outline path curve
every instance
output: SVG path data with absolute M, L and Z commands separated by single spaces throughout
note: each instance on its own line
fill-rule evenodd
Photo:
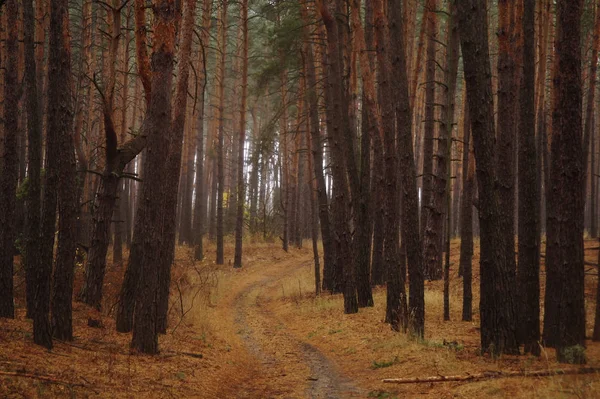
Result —
M 283 279 L 293 274 L 312 260 L 303 257 L 275 263 L 264 270 L 265 276 L 244 287 L 234 298 L 235 324 L 246 348 L 259 361 L 268 385 L 280 387 L 270 391 L 272 397 L 328 399 L 364 397 L 364 393 L 349 379 L 317 348 L 299 339 L 287 331 L 285 323 L 278 319 L 270 308 L 269 296 L 267 291 Z

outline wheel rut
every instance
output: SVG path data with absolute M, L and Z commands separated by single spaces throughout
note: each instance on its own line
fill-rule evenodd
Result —
M 246 348 L 259 362 L 265 393 L 270 397 L 293 398 L 338 399 L 364 397 L 364 393 L 359 389 L 317 348 L 299 339 L 287 330 L 285 323 L 278 319 L 269 308 L 268 290 L 280 280 L 294 273 L 298 268 L 306 265 L 307 261 L 297 261 L 274 265 L 271 272 L 259 280 L 248 285 L 239 292 L 234 299 L 236 328 Z

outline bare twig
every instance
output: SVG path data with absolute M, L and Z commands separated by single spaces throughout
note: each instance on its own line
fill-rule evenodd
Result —
M 40 375 L 18 372 L 0 371 L 0 376 L 13 377 L 19 377 L 26 378 L 35 379 L 52 383 L 67 386 L 71 386 L 88 387 L 87 385 L 80 383 L 63 381 L 51 376 Z
M 463 375 L 443 376 L 444 375 L 425 377 L 399 378 L 382 379 L 384 383 L 404 384 L 413 383 L 424 383 L 447 382 L 455 381 L 464 382 L 470 382 L 488 379 L 516 377 L 541 377 L 561 375 L 592 374 L 600 372 L 600 368 L 584 367 L 585 368 L 546 370 L 524 371 L 491 371 L 480 373 Z

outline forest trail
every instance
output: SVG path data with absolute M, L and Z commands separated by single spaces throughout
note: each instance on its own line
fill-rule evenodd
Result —
M 0 397 L 69 398 L 73 397 L 144 398 L 270 399 L 275 398 L 430 398 L 434 399 L 488 397 L 495 398 L 600 397 L 600 384 L 597 375 L 557 375 L 553 377 L 501 379 L 437 384 L 384 384 L 382 379 L 472 374 L 488 372 L 534 371 L 562 369 L 567 366 L 557 364 L 552 349 L 545 348 L 542 357 L 506 356 L 496 359 L 479 355 L 478 320 L 461 322 L 462 282 L 453 270 L 451 281 L 451 321 L 443 321 L 442 281 L 426 284 L 426 303 L 428 311 L 425 340 L 394 332 L 384 322 L 386 290 L 382 286 L 374 289 L 375 306 L 350 315 L 343 314 L 343 295 L 314 295 L 314 266 L 310 249 L 291 249 L 287 253 L 272 243 L 249 243 L 245 244 L 243 269 L 233 269 L 229 259 L 233 258 L 232 244 L 226 247 L 224 265 L 215 265 L 211 256 L 196 262 L 190 249 L 178 246 L 172 279 L 169 332 L 159 337 L 161 353 L 150 357 L 130 350 L 131 334 L 116 333 L 111 306 L 106 306 L 106 313 L 91 312 L 91 316 L 101 318 L 101 327 L 91 328 L 87 325 L 91 310 L 79 302 L 74 303 L 74 342 L 57 342 L 51 352 L 32 343 L 31 321 L 25 318 L 23 285 L 19 284 L 17 318 L 0 320 L 0 372 L 9 373 L 0 377 Z M 107 304 L 115 303 L 123 272 L 123 267 L 109 263 L 106 290 Z M 592 332 L 596 276 L 587 277 L 588 333 Z M 588 366 L 600 368 L 600 344 L 587 340 Z M 458 262 L 458 241 L 452 241 L 453 261 Z M 590 262 L 597 258 L 597 251 L 586 252 Z M 474 284 L 474 303 L 478 304 L 478 286 Z M 598 242 L 589 240 L 585 245 L 596 248 Z M 474 262 L 478 261 L 477 247 Z
M 243 349 L 247 351 L 255 368 L 253 375 L 238 386 L 235 396 L 242 398 L 267 397 L 328 399 L 360 397 L 365 397 L 365 393 L 356 387 L 350 379 L 341 373 L 334 363 L 321 351 L 288 331 L 285 321 L 280 319 L 273 310 L 273 300 L 285 290 L 282 279 L 291 277 L 301 268 L 310 265 L 313 261 L 310 253 L 302 251 L 283 258 L 273 255 L 271 260 L 264 260 L 247 265 L 243 271 L 244 277 L 233 281 L 225 298 L 218 304 L 220 317 L 233 320 L 232 326 L 236 329 L 236 333 L 243 343 Z M 246 369 L 239 372 L 246 373 Z

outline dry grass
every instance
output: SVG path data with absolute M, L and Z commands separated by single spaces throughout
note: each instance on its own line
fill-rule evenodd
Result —
M 541 358 L 504 356 L 498 359 L 478 355 L 478 275 L 474 267 L 474 322 L 461 322 L 462 280 L 456 277 L 456 267 L 452 268 L 451 293 L 451 322 L 443 322 L 442 282 L 426 283 L 426 336 L 423 342 L 391 331 L 383 321 L 385 305 L 385 289 L 375 289 L 375 307 L 363 309 L 356 315 L 342 315 L 342 296 L 325 294 L 315 298 L 311 252 L 307 249 L 284 252 L 275 244 L 254 239 L 246 242 L 243 270 L 231 269 L 233 250 L 232 242 L 226 242 L 225 266 L 217 266 L 210 260 L 194 262 L 188 249 L 178 247 L 172 280 L 169 334 L 160 337 L 161 354 L 155 357 L 132 354 L 129 350 L 130 334 L 115 333 L 112 311 L 124 269 L 109 263 L 106 285 L 102 328 L 87 328 L 88 309 L 79 303 L 74 305 L 74 329 L 76 338 L 73 343 L 57 343 L 51 352 L 32 344 L 31 322 L 24 318 L 23 285 L 18 277 L 17 318 L 13 320 L 0 319 L 0 371 L 13 371 L 50 376 L 66 384 L 56 384 L 27 378 L 0 376 L 0 397 L 166 397 L 237 398 L 303 397 L 308 366 L 290 355 L 294 349 L 292 342 L 306 342 L 317 348 L 371 397 L 524 397 L 547 398 L 600 398 L 600 380 L 595 376 L 559 376 L 548 378 L 516 378 L 468 383 L 423 384 L 400 386 L 383 385 L 382 378 L 472 373 L 491 370 L 548 369 L 563 368 L 557 364 L 553 350 L 544 351 Z M 239 326 L 240 303 L 262 351 L 260 356 L 249 350 Z M 586 278 L 586 308 L 588 316 L 588 336 L 592 333 L 597 276 L 589 274 Z M 600 366 L 600 345 L 588 342 L 587 355 L 591 366 Z M 263 364 L 259 356 L 277 357 L 280 364 L 271 367 Z M 458 264 L 458 242 L 453 242 L 453 266 Z M 587 261 L 597 261 L 597 251 L 587 251 Z M 589 241 L 585 246 L 594 248 L 598 243 Z M 207 253 L 212 254 L 215 248 L 208 246 Z
M 454 241 L 452 247 L 450 297 L 451 295 L 451 321 L 443 322 L 443 282 L 426 282 L 426 336 L 422 342 L 405 335 L 392 332 L 383 321 L 385 310 L 385 289 L 375 289 L 375 307 L 361 310 L 357 315 L 340 315 L 344 299 L 339 295 L 325 295 L 318 297 L 306 293 L 312 282 L 312 266 L 303 267 L 295 274 L 280 281 L 281 290 L 274 290 L 268 294 L 280 300 L 272 302 L 273 311 L 292 329 L 297 336 L 306 340 L 334 359 L 347 374 L 369 389 L 373 397 L 484 397 L 587 398 L 600 397 L 600 379 L 596 376 L 559 376 L 548 378 L 516 378 L 468 383 L 418 384 L 410 386 L 393 386 L 380 383 L 383 378 L 464 374 L 498 370 L 521 370 L 560 369 L 564 367 L 556 362 L 554 350 L 544 349 L 541 358 L 526 356 L 503 356 L 497 359 L 479 355 L 479 310 L 478 269 L 474 268 L 473 288 L 474 298 L 473 307 L 474 321 L 461 322 L 462 302 L 462 279 L 456 276 L 460 241 Z M 586 295 L 587 331 L 589 337 L 593 329 L 597 276 L 586 274 Z M 588 341 L 587 354 L 590 366 L 600 367 L 600 344 Z M 597 262 L 597 251 L 587 251 L 587 261 Z M 597 247 L 597 242 L 588 241 L 585 247 Z M 477 250 L 473 265 L 479 264 Z M 545 276 L 542 272 L 542 287 Z
M 234 330 L 233 321 L 222 315 L 227 309 L 227 291 L 235 281 L 243 281 L 244 271 L 236 272 L 226 266 L 217 266 L 210 260 L 194 263 L 188 248 L 178 248 L 173 273 L 173 285 L 171 290 L 170 327 L 168 334 L 160 337 L 161 354 L 155 357 L 132 354 L 129 349 L 130 334 L 115 333 L 114 307 L 125 267 L 112 264 L 109 257 L 105 287 L 104 312 L 93 316 L 102 319 L 103 328 L 87 328 L 87 319 L 91 311 L 81 303 L 74 303 L 73 319 L 75 340 L 71 343 L 55 342 L 54 350 L 48 351 L 32 343 L 32 322 L 24 318 L 24 286 L 21 275 L 17 276 L 16 320 L 0 319 L 0 370 L 51 376 L 66 384 L 56 384 L 20 377 L 0 377 L 0 397 L 124 397 L 226 397 L 237 390 L 235 386 L 254 376 L 252 372 L 240 373 L 240 368 L 251 370 L 250 363 L 252 359 L 248 356 Z M 257 244 L 247 250 L 246 262 L 255 262 L 267 245 Z M 81 270 L 77 271 L 76 293 L 81 285 Z M 232 249 L 227 247 L 226 257 L 231 259 Z M 209 245 L 207 253 L 214 253 L 214 249 Z M 201 360 L 193 354 L 202 354 Z

